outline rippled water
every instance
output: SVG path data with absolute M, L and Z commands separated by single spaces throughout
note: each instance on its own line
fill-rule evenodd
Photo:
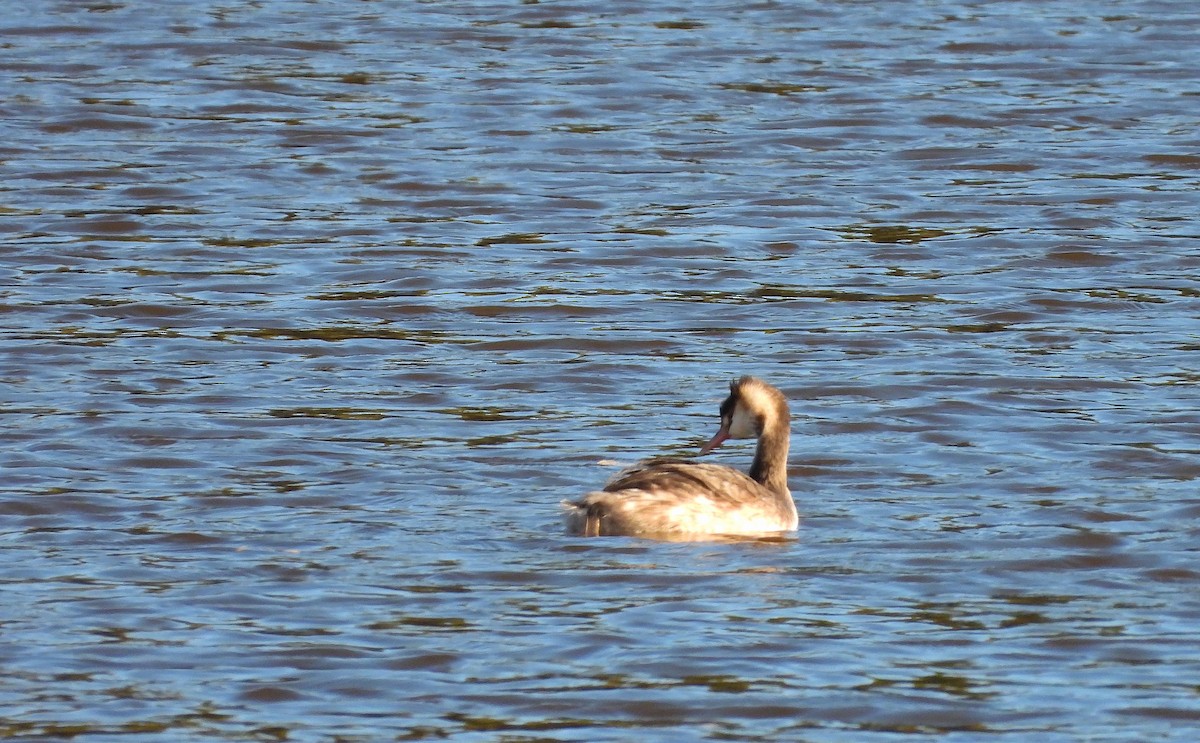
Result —
M 1200 301 L 1198 12 L 1184 2 L 511 2 L 116 2 L 3 3 L 0 55 L 1 411 L 0 736 L 9 739 L 438 740 L 1193 740 L 1200 729 L 1199 452 Z M 790 476 L 804 520 L 796 541 L 692 544 L 564 537 L 556 503 L 601 484 L 615 461 L 693 452 L 710 433 L 729 377 L 761 375 L 788 392 L 796 421 Z M 750 449 L 729 445 L 710 460 L 746 467 Z

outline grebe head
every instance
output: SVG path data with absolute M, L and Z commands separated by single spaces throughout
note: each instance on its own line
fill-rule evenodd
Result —
M 753 376 L 744 376 L 730 383 L 730 393 L 720 407 L 721 424 L 717 433 L 699 452 L 705 454 L 718 447 L 728 439 L 747 438 L 757 438 L 762 435 L 764 425 L 769 418 L 773 419 L 781 415 L 785 421 L 789 418 L 786 400 L 779 390 Z

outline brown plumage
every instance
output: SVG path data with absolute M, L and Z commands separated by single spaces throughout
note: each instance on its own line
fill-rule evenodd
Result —
M 678 460 L 662 460 L 642 463 L 617 475 L 600 491 L 589 493 L 578 500 L 564 502 L 568 532 L 582 536 L 609 536 L 622 535 L 672 538 L 709 535 L 764 535 L 796 529 L 799 517 L 787 486 L 787 456 L 790 433 L 790 417 L 785 397 L 779 390 L 757 378 L 746 376 L 731 383 L 729 396 L 720 407 L 720 431 L 700 450 L 703 455 L 730 438 L 758 438 L 758 446 L 748 475 L 726 466 Z

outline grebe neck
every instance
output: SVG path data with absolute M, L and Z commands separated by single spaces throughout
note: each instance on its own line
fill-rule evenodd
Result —
M 750 477 L 771 491 L 790 496 L 787 478 L 787 459 L 789 447 L 790 430 L 787 419 L 768 421 L 759 437 L 753 462 L 748 473 Z

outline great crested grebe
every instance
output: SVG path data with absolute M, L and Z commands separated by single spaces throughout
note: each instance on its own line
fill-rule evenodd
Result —
M 600 491 L 591 492 L 576 501 L 564 501 L 568 533 L 584 536 L 628 536 L 697 537 L 703 535 L 760 536 L 797 529 L 799 516 L 787 485 L 787 460 L 790 432 L 790 416 L 786 399 L 778 389 L 755 377 L 745 376 L 730 384 L 730 393 L 720 407 L 721 426 L 715 436 L 699 450 L 702 455 L 708 453 L 730 438 L 757 438 L 757 449 L 748 475 L 730 467 L 679 460 L 662 460 L 643 463 L 619 474 Z

